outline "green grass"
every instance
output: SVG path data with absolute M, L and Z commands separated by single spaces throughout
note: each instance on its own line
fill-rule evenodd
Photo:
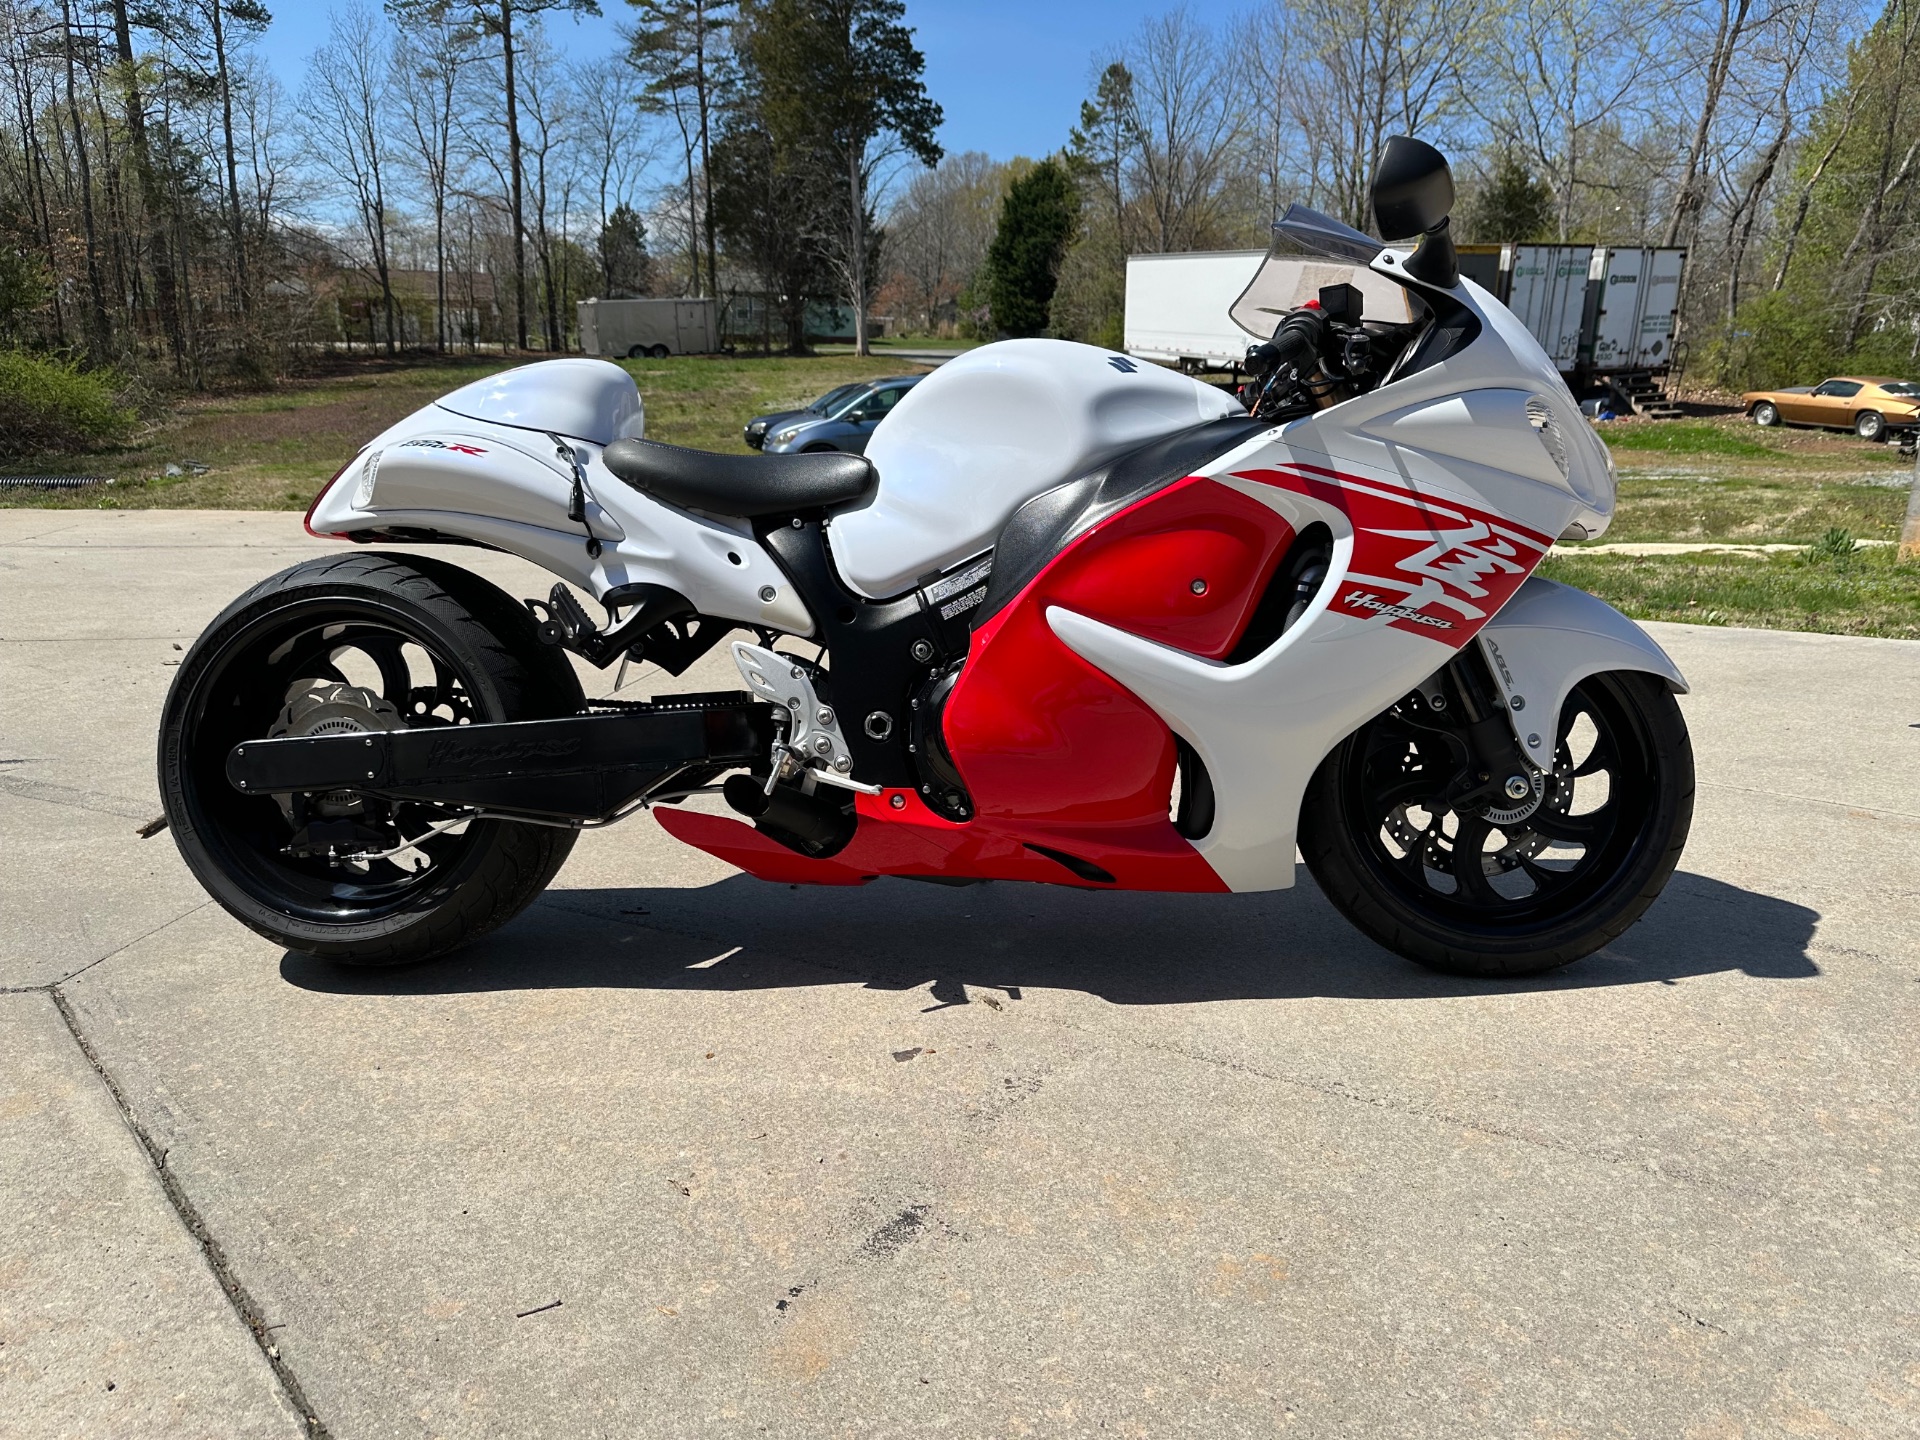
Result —
M 1881 541 L 1898 537 L 1913 467 L 1887 446 L 1813 430 L 1759 430 L 1740 416 L 1677 422 L 1624 421 L 1600 426 L 1621 473 L 1618 510 L 1605 540 L 1826 544 L 1813 556 L 1704 555 L 1641 557 L 1573 553 L 1550 556 L 1541 573 L 1592 591 L 1639 618 L 1920 638 L 1920 564 L 1898 564 L 1890 547 L 1849 553 L 1832 532 Z M 332 373 L 267 391 L 196 397 L 119 449 L 27 457 L 5 466 L 14 473 L 113 474 L 116 486 L 53 492 L 0 490 L 0 505 L 96 508 L 186 507 L 301 510 L 322 483 L 372 435 L 450 390 L 508 367 L 494 357 L 450 362 L 357 360 L 341 362 Z M 643 392 L 649 437 L 698 448 L 742 453 L 741 427 L 753 414 L 801 405 L 841 382 L 922 369 L 885 353 L 893 348 L 961 348 L 967 343 L 891 338 L 868 360 L 843 352 L 805 358 L 691 357 L 623 362 Z M 164 477 L 167 463 L 189 460 L 210 466 L 205 474 Z
M 1655 557 L 1552 555 L 1541 565 L 1540 574 L 1592 592 L 1637 619 L 1920 639 L 1920 562 L 1900 562 L 1890 546 L 1845 555 L 1747 555 L 1718 553 Z
M 1743 434 L 1724 424 L 1708 422 L 1665 421 L 1640 424 L 1603 424 L 1597 428 L 1610 448 L 1618 452 L 1655 453 L 1670 456 L 1726 457 L 1775 459 L 1786 452 L 1786 444 L 1768 442 L 1756 428 L 1752 434 Z
M 1897 539 L 1908 500 L 1906 488 L 1794 476 L 1717 478 L 1712 475 L 1625 471 L 1621 476 L 1615 517 L 1602 542 L 1655 541 L 1761 543 L 1810 543 L 1830 528 L 1842 527 L 1862 539 Z
M 0 474 L 111 474 L 116 484 L 57 491 L 0 490 L 0 506 L 60 508 L 154 508 L 304 509 L 322 484 L 372 436 L 446 392 L 511 367 L 493 357 L 455 362 L 369 361 L 342 364 L 333 375 L 288 383 L 270 392 L 194 397 L 132 443 L 115 449 L 33 456 L 9 463 Z M 686 357 L 621 362 L 635 377 L 646 405 L 648 437 L 697 448 L 746 453 L 740 429 L 757 412 L 800 405 L 849 380 L 925 369 L 882 357 L 823 356 L 799 358 Z M 206 472 L 167 477 L 166 466 L 189 461 L 209 467 Z

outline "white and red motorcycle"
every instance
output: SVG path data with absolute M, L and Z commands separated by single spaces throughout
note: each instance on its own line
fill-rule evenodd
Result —
M 369 550 L 297 565 L 240 596 L 193 645 L 167 698 L 158 754 L 167 814 L 186 862 L 223 907 L 280 945 L 351 964 L 396 964 L 445 952 L 515 915 L 554 877 L 578 832 L 649 806 L 667 832 L 766 880 L 848 885 L 883 876 L 1226 894 L 1290 886 L 1298 848 L 1333 903 L 1379 943 L 1424 964 L 1479 976 L 1529 974 L 1591 953 L 1634 923 L 1671 876 L 1690 823 L 1694 779 L 1676 666 L 1638 626 L 1590 595 L 1530 575 L 1557 536 L 1599 534 L 1615 505 L 1612 465 L 1549 359 L 1508 310 L 1458 274 L 1446 220 L 1453 184 L 1439 153 L 1404 137 L 1389 145 L 1373 195 L 1383 243 L 1296 206 L 1234 317 L 1261 335 L 1253 412 L 1218 389 L 1099 348 L 1041 339 L 994 343 L 949 362 L 902 399 L 874 433 L 866 455 L 717 456 L 644 441 L 638 391 L 620 367 L 582 358 L 529 365 L 454 392 L 374 438 L 315 499 L 307 528 L 352 541 L 478 543 L 529 558 L 561 578 L 546 600 L 520 602 L 451 563 Z M 744 690 L 587 702 L 571 659 L 648 661 L 677 676 L 728 637 Z M 679 802 L 721 793 L 737 818 Z M 571 586 L 605 608 L 597 625 Z

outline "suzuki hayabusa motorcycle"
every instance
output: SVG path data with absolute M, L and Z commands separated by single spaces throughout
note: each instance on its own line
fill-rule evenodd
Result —
M 1180 374 L 1094 347 L 1036 338 L 988 345 L 949 362 L 906 395 L 874 432 L 866 455 L 721 456 L 646 441 L 636 385 L 617 365 L 579 358 L 528 365 L 456 391 L 377 436 L 326 485 L 306 518 L 310 532 L 348 541 L 485 545 L 533 560 L 560 578 L 546 598 L 520 601 L 447 561 L 361 548 L 294 566 L 242 595 L 196 640 L 167 697 L 158 753 L 166 813 L 186 863 L 232 915 L 288 949 L 364 966 L 423 960 L 475 938 L 523 909 L 557 873 L 578 832 L 649 808 L 668 833 L 767 881 L 855 886 L 880 876 L 1220 894 L 1289 887 L 1299 852 L 1330 899 L 1367 935 L 1413 961 L 1473 976 L 1530 974 L 1590 954 L 1633 924 L 1666 884 L 1688 834 L 1694 782 L 1677 668 L 1640 628 L 1596 598 L 1531 574 L 1556 537 L 1600 534 L 1615 506 L 1612 464 L 1550 360 L 1510 312 L 1458 273 L 1447 221 L 1453 182 L 1438 151 L 1402 136 L 1386 148 L 1373 201 L 1384 242 L 1296 206 L 1233 315 L 1255 337 L 1253 406 Z M 676 678 L 725 641 L 739 689 L 586 701 L 574 662 L 648 661 Z

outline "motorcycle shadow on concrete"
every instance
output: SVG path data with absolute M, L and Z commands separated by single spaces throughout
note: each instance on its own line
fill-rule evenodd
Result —
M 1432 973 L 1380 948 L 1347 924 L 1304 875 L 1294 891 L 1229 897 L 1101 893 L 1004 882 L 961 888 L 885 879 L 854 889 L 788 887 L 739 876 L 692 889 L 556 889 L 502 930 L 442 960 L 396 969 L 353 969 L 288 952 L 281 964 L 284 979 L 307 990 L 345 994 L 442 994 L 585 987 L 721 992 L 854 983 L 890 991 L 930 987 L 931 1006 L 970 1003 L 969 990 L 1018 998 L 1025 987 L 1080 990 L 1115 1004 L 1144 1005 L 1321 996 L 1405 1001 L 1504 990 L 1552 990 L 1660 983 L 1730 971 L 1765 980 L 1810 978 L 1821 973 L 1806 951 L 1820 917 L 1809 908 L 1695 874 L 1679 873 L 1644 919 L 1611 947 L 1569 967 L 1530 979 L 1482 982 Z

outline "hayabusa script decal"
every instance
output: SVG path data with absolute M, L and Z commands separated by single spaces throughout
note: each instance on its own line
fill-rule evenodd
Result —
M 1280 488 L 1330 504 L 1347 515 L 1355 530 L 1351 566 L 1329 608 L 1360 618 L 1380 618 L 1394 628 L 1424 635 L 1454 648 L 1464 645 L 1528 577 L 1551 546 L 1551 538 L 1502 517 L 1452 500 L 1442 501 L 1395 484 L 1298 463 L 1286 467 L 1234 472 L 1236 477 Z

